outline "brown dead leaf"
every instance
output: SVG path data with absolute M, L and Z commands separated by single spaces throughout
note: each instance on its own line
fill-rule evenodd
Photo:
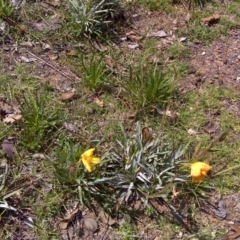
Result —
M 1 101 L 0 99 L 0 113 L 2 121 L 8 123 L 12 123 L 16 121 L 16 120 L 20 120 L 22 117 L 21 112 L 17 106 L 11 105 L 4 101 Z
M 63 230 L 67 228 L 68 228 L 68 227 L 73 220 L 80 212 L 79 208 L 78 210 L 77 208 L 76 210 L 72 212 L 72 213 L 68 215 L 63 219 L 60 221 L 59 226 L 60 229 Z
M 116 64 L 114 63 L 110 57 L 106 57 L 105 60 L 106 65 L 112 69 L 114 68 Z
M 52 1 L 54 0 L 45 0 L 45 2 L 54 7 L 60 7 L 61 6 L 61 2 L 58 0 Z
M 204 125 L 203 129 L 207 134 L 211 134 L 219 132 L 220 128 L 219 130 L 219 125 L 215 120 L 211 119 L 210 120 L 206 122 L 205 127 Z
M 95 98 L 94 96 L 93 102 L 95 102 L 99 107 L 103 108 L 104 106 L 104 102 L 103 101 L 99 99 L 100 98 L 96 96 Z
M 41 46 L 44 51 L 52 50 L 51 49 L 51 48 L 50 44 L 42 42 L 41 41 Z
M 22 116 L 21 114 L 15 114 L 17 115 L 13 114 L 10 114 L 6 115 L 6 116 L 3 120 L 3 122 L 8 123 L 13 123 L 18 120 L 19 120 L 23 117 Z
M 77 56 L 78 54 L 76 50 L 72 49 L 66 53 L 68 54 L 66 55 L 71 56 Z
M 103 52 L 107 50 L 107 47 L 106 47 L 99 43 L 95 41 L 94 43 L 93 41 L 93 45 L 99 52 Z
M 62 94 L 59 98 L 59 100 L 67 100 L 72 99 L 75 94 L 74 92 L 69 92 L 67 93 L 62 93 Z
M 228 225 L 230 226 L 230 230 L 234 231 L 236 233 L 232 234 L 228 235 L 228 234 L 224 236 L 222 240 L 232 240 L 238 238 L 240 235 L 240 226 L 236 224 L 230 224 L 232 225 Z
M 143 201 L 139 200 L 135 202 L 134 205 L 134 210 L 136 211 L 140 210 L 142 205 L 142 202 Z
M 218 22 L 220 18 L 220 15 L 219 14 L 215 14 L 208 17 L 204 18 L 203 19 L 202 17 L 201 22 L 205 23 L 209 25 L 214 24 Z
M 57 54 L 50 54 L 48 55 L 50 60 L 57 60 L 59 57 L 59 55 Z
M 0 101 L 0 106 L 1 110 L 6 114 L 9 114 L 14 113 L 14 108 L 10 105 L 2 101 Z
M 126 35 L 127 37 L 131 35 L 135 35 L 137 32 L 134 30 L 132 30 L 126 33 Z
M 102 212 L 99 214 L 99 218 L 104 224 L 108 224 L 110 226 L 115 224 L 116 222 L 109 214 Z
M 151 142 L 153 138 L 152 134 L 149 128 L 148 127 L 144 127 L 142 130 L 142 141 L 143 145 L 145 145 Z
M 138 41 L 144 38 L 142 37 L 144 36 L 139 36 L 139 34 L 136 34 L 138 33 L 134 30 L 132 30 L 126 33 L 127 38 L 128 38 L 133 41 Z

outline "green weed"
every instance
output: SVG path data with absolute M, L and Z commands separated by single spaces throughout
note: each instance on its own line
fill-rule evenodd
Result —
M 31 151 L 35 151 L 47 146 L 47 144 L 51 142 L 53 134 L 59 129 L 60 125 L 64 120 L 64 116 L 60 116 L 60 108 L 57 104 L 51 105 L 54 100 L 49 94 L 43 93 L 32 93 L 30 94 L 24 94 L 23 96 L 24 100 L 22 105 L 21 110 L 24 120 L 22 124 L 23 131 L 21 135 L 21 141 L 24 147 Z
M 170 100 L 176 85 L 173 79 L 166 77 L 166 74 L 156 68 L 148 69 L 148 67 L 141 67 L 135 70 L 130 69 L 130 74 L 129 79 L 125 88 L 126 91 L 129 95 L 134 106 L 138 111 L 155 106 L 162 106 L 160 107 L 166 106 L 169 101 Z
M 168 53 L 170 58 L 173 59 L 178 59 L 182 57 L 187 56 L 189 53 L 189 48 L 180 44 L 174 44 L 170 46 L 167 50 Z
M 0 0 L 0 18 L 5 19 L 3 18 L 10 17 L 12 15 L 14 11 L 14 7 L 12 3 L 10 2 L 12 1 Z
M 135 224 L 133 222 L 129 221 L 130 222 L 127 222 L 121 225 L 118 229 L 114 231 L 113 236 L 114 237 L 109 239 L 113 239 L 112 240 L 120 237 L 120 239 L 127 240 L 134 239 L 136 236 L 137 232 Z
M 96 54 L 92 54 L 89 58 L 87 58 L 83 55 L 81 56 L 81 60 L 83 72 L 83 82 L 84 86 L 88 87 L 90 90 L 94 90 L 95 89 L 105 81 L 104 77 L 106 73 L 106 69 L 104 63 L 103 65 L 103 60 L 101 57 L 97 57 Z

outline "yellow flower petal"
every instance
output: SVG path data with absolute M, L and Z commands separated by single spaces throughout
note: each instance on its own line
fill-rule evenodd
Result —
M 191 169 L 192 182 L 200 182 L 204 179 L 203 178 L 207 176 L 208 171 L 210 171 L 212 167 L 209 165 L 203 162 L 195 162 L 190 165 Z
M 89 163 L 85 158 L 83 158 L 81 159 L 83 164 L 86 169 L 90 172 L 92 171 L 92 167 Z
M 94 154 L 95 148 L 92 148 L 84 152 L 81 156 L 80 162 L 81 160 L 83 164 L 88 171 L 91 172 L 96 169 L 96 166 L 93 164 L 97 164 L 101 162 L 100 158 L 95 157 Z
M 101 158 L 93 157 L 91 161 L 91 163 L 97 164 L 100 163 L 101 160 L 99 159 Z
M 95 150 L 95 148 L 92 148 L 86 151 L 82 154 L 82 157 L 92 157 Z

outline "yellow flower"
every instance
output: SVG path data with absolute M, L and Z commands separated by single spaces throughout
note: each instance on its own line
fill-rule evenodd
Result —
M 208 172 L 210 171 L 212 167 L 209 165 L 203 162 L 197 162 L 190 164 L 191 170 L 192 182 L 197 183 L 201 182 L 202 181 L 204 177 L 206 177 Z
M 86 151 L 81 155 L 81 159 L 79 161 L 83 163 L 85 167 L 88 171 L 88 172 L 92 172 L 97 167 L 94 165 L 100 163 L 100 158 L 95 157 L 94 154 L 95 148 L 92 148 Z

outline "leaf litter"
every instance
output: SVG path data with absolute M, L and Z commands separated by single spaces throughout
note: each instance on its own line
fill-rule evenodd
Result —
M 16 106 L 12 104 L 10 104 L 6 101 L 4 100 L 0 100 L 0 112 L 1 120 L 6 123 L 14 123 L 16 121 L 20 120 L 22 117 L 20 109 Z
M 74 92 L 69 92 L 65 93 L 62 93 L 60 97 L 59 96 L 59 100 L 64 100 L 62 101 L 66 100 L 69 100 L 73 98 L 75 94 Z

